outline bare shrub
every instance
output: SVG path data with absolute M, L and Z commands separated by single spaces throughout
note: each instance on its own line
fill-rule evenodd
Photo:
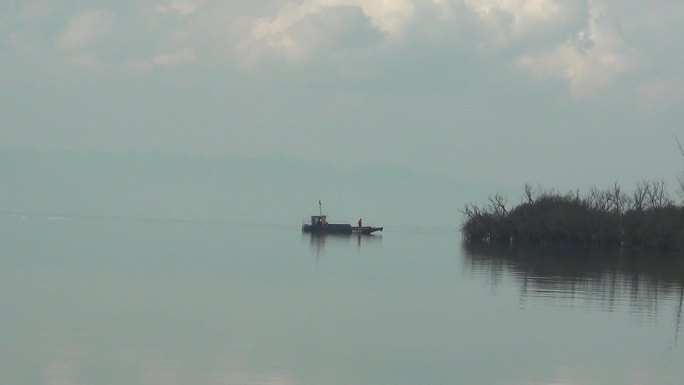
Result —
M 466 205 L 464 212 L 465 220 L 462 229 L 465 238 L 472 241 L 491 241 L 564 242 L 610 245 L 630 244 L 649 247 L 672 248 L 684 247 L 684 208 L 675 205 L 668 195 L 664 181 L 644 181 L 638 182 L 632 194 L 626 193 L 616 182 L 610 188 L 603 190 L 593 187 L 583 196 L 577 191 L 562 194 L 554 190 L 534 190 L 529 183 L 524 186 L 522 203 L 509 209 L 506 198 L 498 194 L 491 196 L 488 203 L 481 207 L 472 204 Z

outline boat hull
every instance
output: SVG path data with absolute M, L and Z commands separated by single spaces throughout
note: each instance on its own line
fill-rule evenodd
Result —
M 382 231 L 384 229 L 381 227 L 373 227 L 369 226 L 355 227 L 348 224 L 334 224 L 316 225 L 304 224 L 302 227 L 302 231 L 306 233 L 325 234 L 362 234 L 366 235 L 371 234 L 378 231 Z
M 320 224 L 314 225 L 304 224 L 302 227 L 302 231 L 307 233 L 326 234 L 352 234 L 352 226 L 348 224 Z

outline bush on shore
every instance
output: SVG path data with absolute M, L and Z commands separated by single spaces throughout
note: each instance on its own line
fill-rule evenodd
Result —
M 684 207 L 677 205 L 670 198 L 662 181 L 644 181 L 637 184 L 632 194 L 627 194 L 616 184 L 605 190 L 593 188 L 583 196 L 578 191 L 563 194 L 555 191 L 534 191 L 529 184 L 525 186 L 523 202 L 509 209 L 506 198 L 498 194 L 489 198 L 489 203 L 482 206 L 468 204 L 463 211 L 465 218 L 462 228 L 464 238 L 471 241 L 486 242 L 511 242 L 554 243 L 567 242 L 581 244 L 624 245 L 679 250 L 684 250 Z

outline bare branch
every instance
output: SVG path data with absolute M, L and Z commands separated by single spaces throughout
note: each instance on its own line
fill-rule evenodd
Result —
M 508 211 L 506 207 L 507 203 L 507 199 L 503 196 L 497 193 L 489 198 L 490 204 L 491 209 L 493 214 L 499 217 L 504 217 L 508 215 Z
M 524 196 L 527 201 L 527 203 L 531 204 L 534 203 L 534 193 L 533 186 L 529 183 L 525 183 L 524 190 Z

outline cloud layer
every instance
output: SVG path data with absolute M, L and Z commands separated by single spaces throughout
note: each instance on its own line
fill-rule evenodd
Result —
M 638 63 L 637 53 L 627 45 L 618 30 L 613 27 L 604 9 L 591 3 L 588 25 L 577 33 L 572 39 L 558 44 L 549 52 L 533 55 L 523 55 L 519 58 L 518 62 L 521 67 L 541 76 L 551 76 L 563 79 L 568 83 L 572 94 L 579 97 L 593 94 L 599 91 L 621 76 L 637 67 Z
M 349 61 L 361 52 L 367 63 L 381 62 L 391 57 L 396 60 L 415 52 L 452 53 L 445 59 L 457 61 L 463 54 L 488 66 L 495 62 L 503 67 L 516 66 L 521 77 L 530 72 L 541 82 L 556 79 L 564 81 L 571 96 L 579 98 L 597 95 L 630 73 L 643 71 L 643 84 L 633 88 L 651 96 L 654 88 L 647 85 L 663 79 L 663 74 L 650 80 L 643 66 L 658 60 L 654 51 L 643 43 L 662 44 L 644 39 L 650 35 L 654 15 L 623 12 L 621 3 L 598 0 L 582 2 L 563 0 L 285 0 L 240 3 L 184 0 L 132 2 L 114 7 L 102 3 L 100 8 L 85 4 L 60 7 L 55 4 L 34 0 L 12 8 L 0 22 L 3 44 L 17 55 L 42 49 L 42 54 L 65 58 L 70 63 L 92 69 L 150 71 L 156 68 L 177 68 L 191 65 L 228 66 L 250 70 L 266 64 L 301 65 L 306 72 L 308 64 L 333 61 L 342 73 L 360 63 Z M 684 16 L 676 17 L 668 14 L 673 23 L 684 21 Z M 49 38 L 51 29 L 59 38 L 55 41 Z M 671 73 L 665 77 L 682 77 Z M 632 8 L 641 6 L 632 1 Z M 635 26 L 624 30 L 624 25 Z

